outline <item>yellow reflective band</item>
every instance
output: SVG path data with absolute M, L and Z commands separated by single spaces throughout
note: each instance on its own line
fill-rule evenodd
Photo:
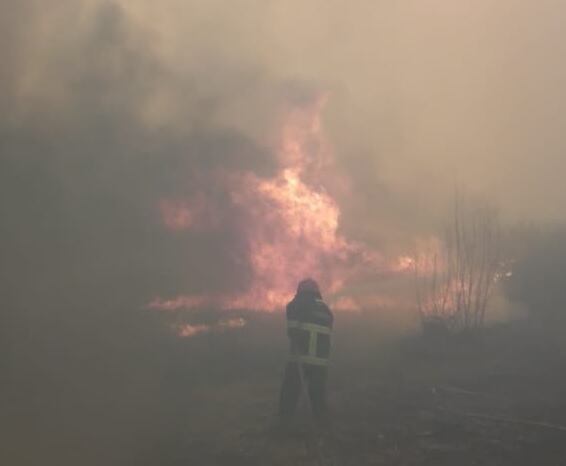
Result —
M 290 361 L 296 361 L 300 362 L 304 364 L 309 364 L 323 366 L 328 366 L 329 364 L 329 360 L 324 358 L 320 358 L 315 356 L 303 355 L 298 356 L 294 355 L 290 356 Z
M 324 334 L 331 334 L 332 330 L 328 327 L 316 324 L 302 322 L 293 320 L 289 320 L 287 323 L 287 328 L 295 328 L 311 332 L 311 331 Z
M 331 334 L 331 328 L 324 326 L 316 324 L 308 323 L 301 323 L 299 328 L 306 330 L 319 333 L 326 334 Z
M 308 353 L 311 357 L 312 356 L 316 357 L 317 341 L 318 334 L 317 331 L 311 330 L 309 330 L 310 335 L 309 336 L 309 346 Z
M 290 328 L 300 328 L 301 324 L 301 322 L 293 320 L 289 320 L 287 323 L 287 327 Z

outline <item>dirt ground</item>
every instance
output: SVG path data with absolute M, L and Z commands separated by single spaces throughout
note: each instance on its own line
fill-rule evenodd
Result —
M 417 337 L 409 338 L 382 351 L 391 354 L 386 361 L 372 366 L 372 357 L 348 365 L 343 359 L 333 369 L 329 390 L 333 416 L 332 430 L 322 437 L 312 433 L 306 403 L 301 404 L 296 424 L 289 432 L 281 433 L 273 429 L 273 417 L 279 381 L 276 377 L 236 380 L 221 386 L 207 386 L 193 392 L 190 413 L 176 442 L 169 445 L 167 464 L 230 465 L 337 465 L 342 466 L 383 465 L 446 466 L 496 465 L 507 466 L 566 465 L 566 418 L 564 358 L 556 347 L 520 328 L 507 325 L 490 330 L 480 337 L 451 339 L 443 342 L 430 342 Z
M 333 427 L 321 439 L 312 433 L 308 409 L 303 401 L 291 430 L 283 434 L 274 428 L 278 390 L 288 351 L 283 314 L 246 316 L 247 326 L 230 332 L 202 334 L 192 338 L 178 338 L 152 320 L 134 332 L 130 321 L 116 322 L 115 327 L 90 325 L 82 331 L 40 333 L 12 368 L 0 398 L 4 402 L 2 410 L 0 463 L 12 466 L 288 466 L 315 465 L 354 466 L 378 465 L 397 466 L 566 466 L 566 354 L 562 330 L 536 332 L 527 324 L 501 324 L 473 337 L 438 340 L 425 339 L 403 321 L 396 329 L 393 321 L 358 315 L 337 315 L 328 388 Z

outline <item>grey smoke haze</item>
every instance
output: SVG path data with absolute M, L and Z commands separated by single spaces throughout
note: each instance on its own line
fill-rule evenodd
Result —
M 113 448 L 100 447 L 109 461 L 88 461 L 79 451 L 91 441 L 77 426 L 109 438 L 101 412 L 143 427 L 130 438 L 136 447 L 161 426 L 155 421 L 156 375 L 165 362 L 151 351 L 157 326 L 139 308 L 156 294 L 173 295 L 180 292 L 231 291 L 245 288 L 249 278 L 239 213 L 227 200 L 226 188 L 214 182 L 220 170 L 250 170 L 266 176 L 277 167 L 271 147 L 282 104 L 291 99 L 299 101 L 317 90 L 330 93 L 325 115 L 326 133 L 334 148 L 338 170 L 352 183 L 353 197 L 334 193 L 343 208 L 342 228 L 351 238 L 364 240 L 379 249 L 404 250 L 414 236 L 433 231 L 456 183 L 496 200 L 508 220 L 565 221 L 566 185 L 562 180 L 566 167 L 564 128 L 566 105 L 563 25 L 566 20 L 566 8 L 558 1 L 519 2 L 512 0 L 451 1 L 221 0 L 104 1 L 92 0 L 3 0 L 0 5 L 0 294 L 2 301 L 1 350 L 9 381 L 1 399 L 9 405 L 2 437 L 14 440 L 6 454 L 9 459 L 34 445 L 39 459 L 61 451 L 44 434 L 53 430 L 70 436 L 73 446 L 57 464 L 121 464 L 131 445 L 122 441 Z M 187 197 L 204 191 L 230 226 L 213 234 L 172 234 L 164 229 L 157 209 L 161 198 Z M 30 450 L 27 464 L 38 464 Z M 115 367 L 104 362 L 119 357 Z
M 249 170 L 267 176 L 276 169 L 273 145 L 283 104 L 323 91 L 330 95 L 324 116 L 327 137 L 334 147 L 337 172 L 352 184 L 352 196 L 327 186 L 343 208 L 341 228 L 350 238 L 363 240 L 381 251 L 405 252 L 415 236 L 434 231 L 456 184 L 495 200 L 509 220 L 562 221 L 566 189 L 561 181 L 566 162 L 562 155 L 563 65 L 560 60 L 560 27 L 565 11 L 551 1 L 519 6 L 512 2 L 480 1 L 469 7 L 452 2 L 355 2 L 173 1 L 159 2 L 68 1 L 51 4 L 30 1 L 4 2 L 2 13 L 0 151 L 2 286 L 7 303 L 28 299 L 36 293 L 50 304 L 71 287 L 85 300 L 110 286 L 139 304 L 156 295 L 245 289 L 249 281 L 242 218 L 216 174 L 223 171 Z M 203 191 L 224 220 L 224 228 L 212 234 L 169 234 L 162 226 L 157 205 L 162 198 L 185 198 Z
M 242 241 L 235 228 L 215 238 L 171 237 L 161 231 L 155 205 L 162 196 L 184 196 L 206 188 L 222 207 L 223 190 L 204 181 L 214 169 L 250 169 L 266 175 L 275 167 L 270 145 L 281 103 L 300 88 L 329 91 L 330 98 L 325 114 L 326 133 L 334 146 L 338 167 L 353 184 L 354 198 L 342 198 L 344 231 L 379 247 L 402 248 L 414 234 L 431 230 L 456 183 L 497 200 L 510 219 L 562 220 L 566 189 L 560 179 L 564 170 L 562 130 L 564 99 L 560 28 L 565 12 L 557 2 L 546 1 L 524 6 L 508 1 L 482 1 L 468 7 L 455 2 L 356 2 L 172 1 L 161 2 L 2 2 L 1 147 L 3 281 L 11 294 L 30 286 L 50 288 L 61 275 L 83 276 L 138 275 L 140 290 L 152 286 L 169 291 L 191 284 L 195 289 L 245 286 L 245 275 L 232 273 Z M 237 221 L 237 212 L 222 212 Z M 189 273 L 198 262 L 199 274 Z

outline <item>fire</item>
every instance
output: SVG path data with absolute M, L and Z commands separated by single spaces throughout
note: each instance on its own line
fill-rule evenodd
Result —
M 411 260 L 407 255 L 388 265 L 382 255 L 361 243 L 347 239 L 340 231 L 340 207 L 324 186 L 324 173 L 332 164 L 332 152 L 322 130 L 321 115 L 327 96 L 319 96 L 308 103 L 289 109 L 283 120 L 277 152 L 279 169 L 275 176 L 266 178 L 251 172 L 235 172 L 228 175 L 229 196 L 232 203 L 245 217 L 242 223 L 249 253 L 247 259 L 251 274 L 251 284 L 247 290 L 233 294 L 209 294 L 182 296 L 170 299 L 156 298 L 149 306 L 165 310 L 190 309 L 208 306 L 225 309 L 250 309 L 273 310 L 283 308 L 290 298 L 298 281 L 307 276 L 316 277 L 326 294 L 341 308 L 353 310 L 362 307 L 353 297 L 338 295 L 351 280 L 387 272 L 403 272 L 413 266 Z M 206 205 L 205 199 L 198 202 L 162 203 L 161 211 L 164 225 L 172 231 L 203 228 L 206 209 L 193 207 Z M 223 225 L 208 222 L 207 228 L 218 228 Z M 185 329 L 185 334 L 196 331 Z
M 204 194 L 200 193 L 190 200 L 184 200 L 164 199 L 160 201 L 159 208 L 162 220 L 167 229 L 174 232 L 178 232 L 190 230 L 204 231 L 217 226 L 220 224 L 220 220 L 211 207 Z
M 177 333 L 178 336 L 186 338 L 205 333 L 216 333 L 231 329 L 242 328 L 247 324 L 246 320 L 242 318 L 233 318 L 231 319 L 221 320 L 215 324 L 191 324 L 185 323 L 173 326 L 173 330 Z
M 401 255 L 403 256 L 398 257 L 393 266 L 394 270 L 399 272 L 412 271 L 415 269 L 417 261 L 415 257 L 410 256 L 406 255 Z
M 159 205 L 164 223 L 169 230 L 176 231 L 188 230 L 193 224 L 193 215 L 189 207 L 183 202 L 166 200 L 162 200 Z
M 196 325 L 188 324 L 183 324 L 173 327 L 179 337 L 191 337 L 203 333 L 210 331 L 211 327 L 207 325 L 201 324 Z

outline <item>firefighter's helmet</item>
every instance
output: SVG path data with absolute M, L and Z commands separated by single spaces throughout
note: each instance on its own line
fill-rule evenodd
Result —
M 311 278 L 307 278 L 307 279 L 302 280 L 298 285 L 297 293 L 307 292 L 320 293 L 319 285 L 318 284 L 315 280 Z

